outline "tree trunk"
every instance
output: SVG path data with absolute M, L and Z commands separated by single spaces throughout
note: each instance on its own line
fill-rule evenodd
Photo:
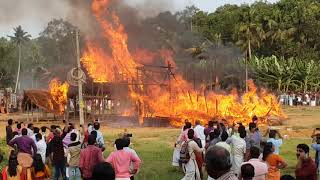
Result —
M 248 92 L 248 62 L 251 58 L 251 43 L 250 36 L 248 36 L 248 52 L 247 57 L 245 63 L 245 77 L 246 83 L 245 81 L 246 88 L 246 92 Z
M 18 66 L 17 79 L 16 77 L 15 91 L 14 91 L 16 95 L 18 86 L 20 73 L 21 63 L 21 44 L 20 42 L 18 46 L 19 50 L 19 55 Z

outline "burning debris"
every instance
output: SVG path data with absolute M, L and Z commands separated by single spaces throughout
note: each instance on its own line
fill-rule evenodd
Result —
M 173 67 L 177 67 L 173 59 L 174 52 L 164 49 L 156 51 L 152 51 L 145 49 L 137 48 L 131 52 L 128 46 L 128 36 L 115 11 L 110 8 L 110 0 L 92 0 L 92 11 L 103 32 L 102 35 L 104 43 L 91 39 L 86 39 L 86 48 L 81 59 L 82 64 L 93 81 L 98 83 L 127 81 L 129 89 L 129 96 L 136 107 L 123 112 L 127 115 L 138 115 L 141 123 L 143 123 L 143 117 L 169 117 L 172 126 L 180 126 L 184 119 L 208 121 L 213 118 L 221 118 L 228 119 L 230 124 L 235 121 L 244 123 L 249 122 L 255 114 L 259 117 L 276 116 L 282 118 L 286 117 L 281 108 L 275 96 L 262 89 L 259 92 L 251 80 L 249 83 L 250 91 L 241 95 L 234 89 L 231 94 L 216 93 L 208 91 L 204 87 L 197 90 L 178 73 L 173 71 Z M 156 66 L 167 70 L 166 79 L 161 79 L 161 75 L 153 75 L 152 79 L 158 83 L 151 83 L 142 76 L 146 76 L 146 71 L 144 68 L 146 64 L 151 64 L 160 59 L 165 66 Z M 143 72 L 142 75 L 138 73 L 139 68 Z
M 57 79 L 52 79 L 49 85 L 49 92 L 51 96 L 54 103 L 58 104 L 58 109 L 60 113 L 63 113 L 65 108 L 65 106 L 67 103 L 67 97 L 69 86 L 69 84 L 65 82 L 66 83 L 62 83 Z

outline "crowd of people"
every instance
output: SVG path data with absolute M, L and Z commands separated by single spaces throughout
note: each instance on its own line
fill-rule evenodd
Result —
M 295 172 L 295 177 L 288 175 L 281 175 L 281 170 L 287 168 L 288 165 L 286 161 L 280 154 L 280 148 L 283 143 L 283 138 L 279 131 L 274 129 L 268 128 L 263 135 L 258 126 L 258 119 L 255 115 L 247 128 L 241 123 L 235 123 L 229 127 L 226 120 L 216 121 L 209 121 L 207 127 L 202 126 L 200 121 L 196 121 L 193 128 L 191 123 L 186 120 L 185 124 L 175 144 L 172 165 L 174 166 L 181 167 L 185 175 L 181 180 L 200 180 L 204 179 L 204 169 L 206 169 L 208 176 L 208 180 L 285 180 L 316 180 L 319 175 L 320 145 L 320 129 L 316 129 L 312 136 L 314 142 L 311 146 L 316 152 L 315 158 L 310 157 L 310 148 L 307 144 L 298 144 L 296 147 L 296 154 L 297 160 Z
M 297 106 L 312 106 L 312 107 L 320 105 L 320 102 L 319 93 L 313 93 L 309 92 L 303 93 L 296 93 L 290 92 L 288 93 L 283 93 L 279 95 L 279 101 L 282 105 Z
M 104 137 L 100 129 L 100 124 L 98 120 L 88 124 L 86 128 L 82 126 L 76 128 L 75 124 L 65 122 L 65 127 L 61 128 L 57 125 L 53 125 L 49 128 L 45 126 L 41 127 L 36 127 L 31 123 L 26 125 L 22 123 L 16 122 L 9 118 L 6 128 L 6 141 L 11 150 L 8 163 L 3 169 L 0 179 L 7 180 L 43 180 L 50 179 L 59 180 L 57 179 L 70 180 L 133 180 L 141 165 L 141 160 L 135 151 L 130 146 L 130 137 L 125 133 L 121 134 L 115 141 L 115 150 L 109 154 L 107 158 L 104 157 L 105 145 Z M 0 156 L 1 161 L 4 156 Z

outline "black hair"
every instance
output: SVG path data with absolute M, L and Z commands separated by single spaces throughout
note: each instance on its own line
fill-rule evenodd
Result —
M 248 180 L 252 180 L 252 178 L 253 178 L 255 174 L 254 170 L 255 170 L 253 165 L 249 163 L 242 165 L 241 168 L 241 174 L 243 179 Z
M 189 129 L 187 135 L 188 135 L 188 139 L 193 139 L 194 137 L 194 130 L 193 129 Z
M 214 145 L 215 146 L 210 146 L 207 151 L 205 156 L 205 160 L 206 168 L 208 173 L 211 177 L 215 178 L 217 177 L 213 177 L 213 172 L 216 171 L 225 171 L 225 172 L 229 171 L 232 165 L 231 163 L 230 154 L 225 148 Z
M 95 130 L 99 130 L 100 128 L 100 123 L 99 122 L 95 122 L 93 126 Z
M 124 147 L 129 147 L 130 143 L 130 138 L 128 137 L 123 137 L 124 145 Z
M 94 130 L 93 132 L 92 130 L 90 134 L 96 138 L 97 138 L 97 131 Z
M 12 125 L 13 123 L 13 119 L 9 119 L 8 121 L 8 125 Z
M 122 150 L 124 147 L 124 143 L 123 139 L 119 139 L 121 138 L 117 139 L 116 138 L 115 143 L 117 150 Z
M 186 122 L 185 125 L 186 129 L 190 129 L 192 126 L 192 124 L 190 122 Z
M 19 163 L 18 162 L 16 153 L 12 150 L 10 154 L 9 160 L 8 163 L 8 174 L 11 178 L 12 177 L 17 175 L 17 167 Z
M 16 125 L 17 129 L 21 129 L 21 123 L 19 123 Z
M 75 133 L 71 133 L 70 136 L 70 140 L 72 141 L 76 141 L 77 137 L 77 134 Z
M 227 132 L 225 131 L 223 131 L 221 135 L 221 140 L 224 142 L 227 140 L 229 136 Z
M 254 146 L 253 145 L 250 149 L 250 154 L 251 158 L 255 158 L 255 159 L 259 158 L 260 154 L 260 149 L 258 147 Z
M 46 128 L 47 130 L 46 126 L 42 126 L 41 128 L 41 132 L 46 132 Z
M 245 129 L 238 129 L 240 130 L 239 133 L 240 137 L 244 139 L 246 137 L 246 133 L 247 133 Z
M 271 154 L 273 153 L 272 147 L 273 149 L 273 144 L 271 142 L 267 142 L 265 146 L 264 147 L 263 152 L 263 156 L 262 160 L 265 161 L 266 161 L 267 157 Z
M 284 175 L 282 176 L 281 176 L 280 180 L 295 180 L 295 178 L 293 176 L 289 175 Z
M 93 125 L 91 124 L 93 123 L 88 123 L 87 125 L 88 127 Z
M 249 124 L 249 129 L 251 132 L 251 130 L 256 128 L 256 124 L 252 122 L 250 123 Z
M 42 158 L 40 154 L 35 154 L 33 158 L 33 165 L 35 172 L 36 173 L 42 171 L 44 171 L 45 167 L 44 162 L 43 164 Z
M 269 138 L 275 138 L 277 131 L 275 130 L 270 130 L 269 134 Z
M 305 144 L 299 144 L 298 143 L 297 148 L 302 149 L 305 153 L 309 153 L 309 146 Z
M 34 134 L 36 134 L 40 132 L 40 129 L 38 127 L 34 127 L 33 130 Z
M 252 118 L 252 121 L 257 121 L 258 119 L 258 118 L 255 114 Z
M 210 127 L 213 127 L 214 125 L 213 121 L 210 120 L 208 123 L 209 128 Z
M 29 129 L 34 125 L 31 123 L 30 122 L 27 126 L 28 129 L 29 127 Z
M 37 140 L 38 139 L 41 140 L 42 139 L 42 135 L 39 133 L 38 132 L 35 136 Z
M 88 140 L 88 145 L 94 145 L 96 143 L 96 139 L 93 135 L 89 135 Z
M 23 128 L 21 132 L 22 132 L 22 135 L 27 135 L 28 132 L 26 128 Z
M 19 135 L 17 131 L 14 131 L 12 134 L 13 137 L 17 135 Z
M 115 178 L 115 172 L 111 164 L 107 162 L 100 162 L 102 163 L 98 163 L 94 168 L 92 172 L 92 179 L 97 180 L 114 180 Z

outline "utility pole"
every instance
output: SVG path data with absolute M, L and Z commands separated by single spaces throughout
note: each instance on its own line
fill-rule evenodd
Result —
M 79 32 L 80 31 L 76 30 L 76 45 L 77 67 L 77 75 L 79 79 L 78 81 L 78 85 L 79 107 L 79 113 L 80 121 L 80 125 L 84 126 L 84 117 L 83 110 L 84 104 L 83 100 L 82 87 L 82 79 L 81 81 L 80 76 L 82 76 L 81 66 L 80 61 L 80 57 L 79 40 Z

